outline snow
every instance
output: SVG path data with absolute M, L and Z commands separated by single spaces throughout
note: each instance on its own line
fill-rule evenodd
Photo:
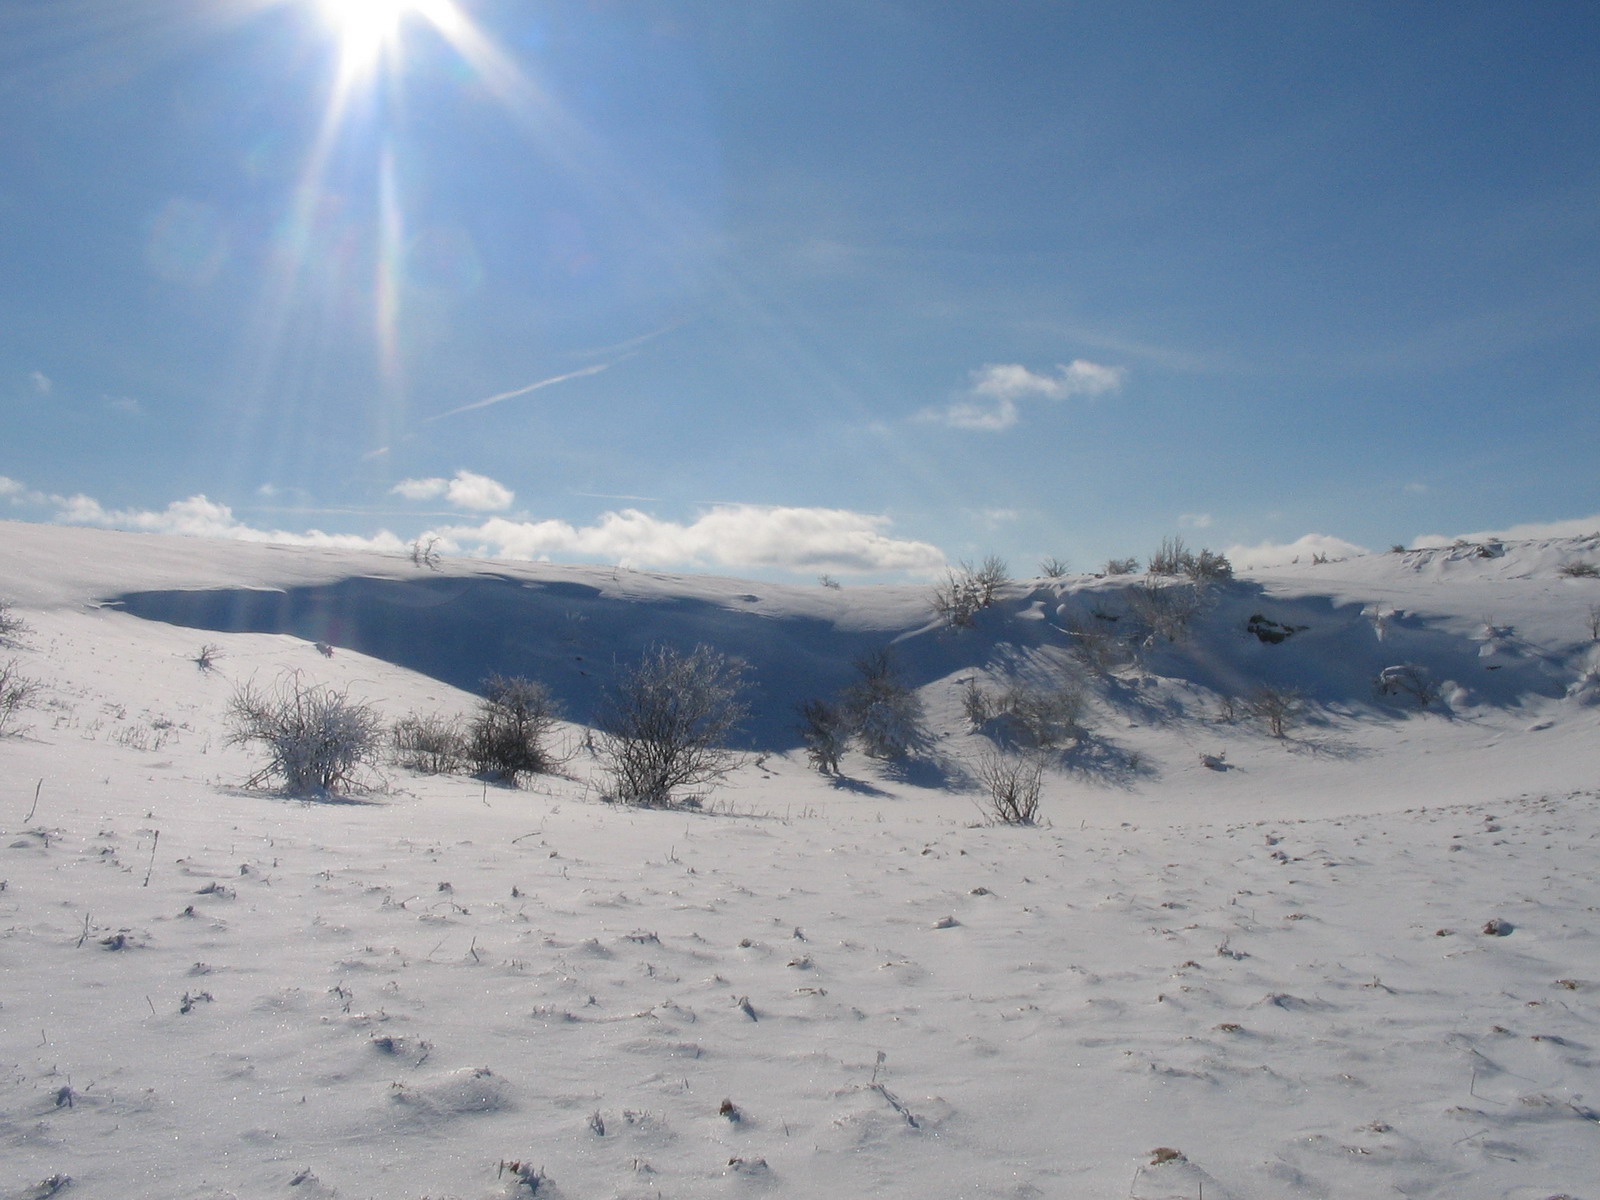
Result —
M 1589 614 L 1600 580 L 1562 575 L 1562 564 L 1600 558 L 1594 538 L 1416 551 L 1251 572 L 1218 590 L 1183 642 L 1156 644 L 1106 677 L 1087 676 L 1091 734 L 1048 772 L 1040 828 L 988 826 L 962 769 L 987 744 L 963 724 L 958 691 L 965 678 L 1075 670 L 1066 621 L 1120 613 L 1131 578 L 1024 581 L 959 635 L 932 623 L 925 587 L 804 587 L 593 568 L 456 560 L 422 571 L 404 558 L 0 523 L 8 595 L 31 629 L 8 657 L 45 689 L 0 750 L 0 1197 L 772 1197 L 1501 1198 L 1600 1197 L 1600 1098 L 1594 1082 L 1600 971 L 1596 721 Z M 257 758 L 226 741 L 224 706 L 237 683 L 293 670 L 399 715 L 471 708 L 473 683 L 491 669 L 540 677 L 580 720 L 619 664 L 650 643 L 708 644 L 748 659 L 758 686 L 744 764 L 701 812 L 614 807 L 573 723 L 566 771 L 519 790 L 386 768 L 370 793 L 312 801 L 242 787 Z M 929 711 L 931 746 L 908 768 L 847 756 L 843 782 L 809 771 L 793 731 L 793 703 L 847 684 L 854 656 L 888 644 Z M 1279 741 L 1248 720 L 1220 720 L 1220 697 L 1264 681 L 1301 690 L 1309 718 Z M 1414 665 L 1441 686 L 1434 704 L 1374 692 L 1381 671 Z M 1301 629 L 1274 645 L 1244 631 L 1254 615 Z M 213 671 L 193 661 L 207 642 L 223 651 Z

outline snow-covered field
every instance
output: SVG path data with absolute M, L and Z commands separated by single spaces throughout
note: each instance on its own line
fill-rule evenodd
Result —
M 986 743 L 961 717 L 964 680 L 1078 671 L 1065 629 L 1110 621 L 1141 577 L 1023 582 L 960 634 L 935 626 L 924 586 L 827 589 L 591 568 L 446 560 L 437 573 L 388 556 L 0 524 L 4 596 L 31 628 L 5 659 L 45 686 L 0 741 L 0 1198 L 768 1197 L 1600 1198 L 1600 739 L 1593 616 L 1600 582 L 1560 568 L 1600 560 L 1600 538 L 1409 552 L 1251 574 L 1221 588 L 1182 642 L 1156 644 L 1087 687 L 1091 732 L 1046 777 L 1041 828 L 986 825 L 965 771 Z M 322 803 L 241 787 L 259 756 L 226 743 L 224 707 L 237 684 L 295 669 L 384 711 L 470 711 L 473 685 L 492 669 L 543 679 L 582 722 L 616 669 L 649 645 L 703 642 L 748 660 L 756 692 L 746 761 L 701 813 L 608 805 L 580 724 L 564 728 L 570 763 L 520 790 L 387 768 L 373 792 Z M 809 770 L 793 730 L 793 703 L 848 683 L 852 658 L 890 642 L 928 709 L 932 740 L 911 764 L 891 767 L 852 753 L 838 782 Z M 1303 690 L 1310 716 L 1280 740 L 1222 706 L 1262 681 Z M 1379 670 L 1422 666 L 1441 696 L 1425 711 L 1373 695 Z M 1258 616 L 1295 632 L 1276 645 L 1245 631 Z M 193 662 L 205 643 L 222 648 L 214 671 Z

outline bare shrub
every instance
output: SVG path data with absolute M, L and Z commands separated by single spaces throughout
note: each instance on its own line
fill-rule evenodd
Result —
M 937 617 L 950 627 L 959 629 L 971 626 L 982 606 L 978 601 L 978 593 L 969 576 L 960 571 L 947 569 L 945 578 L 933 587 L 932 606 Z
M 1600 604 L 1594 604 L 1589 607 L 1587 625 L 1591 640 L 1600 641 Z
M 1061 579 L 1069 573 L 1069 566 L 1066 561 L 1055 556 L 1048 556 L 1039 563 L 1039 569 L 1042 576 L 1052 579 Z
M 973 729 L 980 729 L 997 715 L 994 693 L 980 684 L 977 677 L 968 677 L 962 687 L 961 700 L 964 715 Z
M 494 674 L 482 681 L 483 695 L 467 732 L 466 755 L 478 773 L 514 784 L 523 775 L 550 773 L 558 761 L 546 744 L 559 719 L 558 707 L 543 684 L 520 676 L 506 677 Z
M 1190 585 L 1151 585 L 1129 588 L 1126 594 L 1129 613 L 1139 627 L 1139 641 L 1148 647 L 1160 641 L 1181 642 L 1186 636 L 1190 624 L 1203 608 L 1203 598 L 1199 589 Z
M 13 658 L 0 666 L 0 736 L 4 736 L 16 715 L 21 711 L 34 705 L 42 686 L 41 682 L 22 674 L 17 660 Z
M 668 647 L 655 647 L 620 677 L 605 701 L 598 718 L 598 755 L 613 777 L 613 797 L 627 804 L 668 805 L 678 790 L 716 783 L 737 765 L 738 757 L 723 744 L 745 715 L 743 664 L 702 645 L 687 655 Z
M 1147 565 L 1147 572 L 1152 575 L 1175 576 L 1186 573 L 1188 566 L 1194 561 L 1194 557 L 1181 537 L 1169 536 L 1163 538 L 1158 550 L 1150 556 Z
M 805 745 L 809 761 L 822 774 L 839 774 L 839 760 L 848 747 L 852 731 L 848 716 L 839 705 L 818 699 L 810 699 L 801 703 L 797 708 L 800 719 L 798 727 Z
M 1589 578 L 1600 577 L 1600 566 L 1588 561 L 1579 560 L 1562 564 L 1557 570 L 1559 575 L 1569 578 Z
M 391 743 L 395 762 L 400 766 L 426 774 L 446 774 L 461 770 L 467 758 L 467 732 L 460 717 L 437 713 L 427 714 L 413 712 L 395 722 L 391 732 Z
M 980 756 L 975 766 L 975 776 L 987 795 L 983 806 L 985 814 L 996 823 L 1011 825 L 1033 825 L 1037 820 L 1043 773 L 1043 762 L 1035 755 L 1023 756 L 988 750 Z
M 997 707 L 1000 713 L 1024 741 L 1039 749 L 1052 749 L 1064 743 L 1080 740 L 1084 731 L 1083 721 L 1086 705 L 1083 693 L 1070 683 L 1056 682 L 1048 685 L 1014 684 L 1002 693 Z
M 1116 576 L 1134 574 L 1138 569 L 1138 560 L 1132 557 L 1108 559 L 1102 570 L 1102 574 L 1109 576 Z
M 1265 723 L 1273 737 L 1281 739 L 1285 737 L 1288 729 L 1297 724 L 1304 711 L 1304 701 L 1299 691 L 1262 684 L 1253 691 L 1247 702 L 1249 713 Z
M 1086 707 L 1083 693 L 1070 683 L 1059 681 L 1049 683 L 1013 682 L 997 691 L 984 688 L 973 678 L 967 681 L 962 698 L 964 712 L 975 730 L 997 721 L 1017 741 L 1037 749 L 1052 749 L 1067 741 L 1076 741 L 1083 733 L 1082 717 Z
M 966 628 L 973 624 L 978 613 L 995 603 L 1002 589 L 1011 582 L 1006 563 L 999 556 L 989 555 L 976 567 L 964 559 L 955 569 L 948 569 L 944 580 L 935 586 L 932 599 L 935 612 L 944 622 L 954 628 Z
M 278 776 L 291 793 L 334 792 L 356 785 L 358 771 L 376 763 L 382 743 L 382 725 L 374 708 L 350 699 L 345 691 L 326 685 L 305 683 L 297 671 L 282 675 L 270 691 L 259 690 L 253 682 L 240 686 L 231 697 L 226 714 L 230 744 L 261 744 L 267 751 L 268 763 L 248 779 L 247 786 L 255 786 Z
M 842 585 L 836 578 L 829 574 L 823 574 L 819 576 L 818 583 L 824 588 L 832 590 L 840 590 Z
M 1128 653 L 1124 641 L 1117 636 L 1113 618 L 1092 617 L 1088 621 L 1068 617 L 1063 626 L 1071 640 L 1069 651 L 1078 662 L 1095 675 L 1105 677 L 1128 660 Z
M 1148 563 L 1148 573 L 1154 575 L 1186 577 L 1196 584 L 1205 585 L 1233 578 L 1232 563 L 1222 553 L 1202 548 L 1197 554 L 1188 547 L 1182 537 L 1165 537 L 1156 553 L 1151 556 Z
M 1193 555 L 1184 568 L 1184 573 L 1195 583 L 1201 585 L 1216 583 L 1232 579 L 1234 574 L 1231 562 L 1221 553 L 1203 548 L 1197 555 Z
M 0 599 L 0 646 L 16 648 L 20 645 L 22 639 L 32 632 L 31 628 L 16 614 L 14 602 L 8 599 Z
M 410 545 L 410 558 L 415 566 L 436 571 L 440 568 L 440 553 L 438 548 L 441 538 L 437 535 L 419 535 Z
M 866 755 L 882 759 L 900 759 L 926 739 L 921 701 L 915 692 L 904 684 L 891 655 L 886 649 L 865 654 L 854 663 L 861 678 L 844 692 L 843 703 L 852 728 Z
M 200 671 L 209 672 L 216 669 L 216 664 L 223 656 L 223 651 L 220 646 L 212 643 L 206 643 L 201 646 L 192 660 Z

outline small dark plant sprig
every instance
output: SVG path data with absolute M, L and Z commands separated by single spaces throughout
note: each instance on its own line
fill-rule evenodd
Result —
M 21 640 L 33 631 L 16 613 L 14 602 L 8 599 L 0 599 L 0 646 L 18 648 L 21 644 Z

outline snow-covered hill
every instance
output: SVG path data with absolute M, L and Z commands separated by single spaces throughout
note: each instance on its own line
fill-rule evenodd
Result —
M 401 557 L 0 523 L 4 596 L 32 629 L 1 656 L 43 687 L 0 756 L 0 1197 L 846 1196 L 1503 1197 L 1600 1196 L 1600 1099 L 1592 1083 L 1600 945 L 1591 929 L 1600 850 L 1595 623 L 1600 579 L 1566 572 L 1600 558 L 1600 538 L 1413 551 L 1251 573 L 1211 590 L 1178 637 L 1130 648 L 1144 576 L 1023 581 L 960 632 L 934 621 L 927 587 L 786 586 L 591 567 L 447 560 L 430 572 Z M 291 670 L 344 688 L 386 714 L 466 710 L 489 671 L 540 678 L 566 706 L 567 771 L 519 791 L 389 769 L 378 791 L 329 804 L 241 788 L 255 759 L 225 741 L 224 708 L 236 685 Z M 754 690 L 746 764 L 699 814 L 609 806 L 581 733 L 602 691 L 646 646 L 706 644 L 746 660 Z M 1065 678 L 1088 697 L 1088 735 L 1052 760 L 1039 829 L 985 826 L 965 769 L 986 744 L 961 711 L 966 683 Z M 914 764 L 890 767 L 852 753 L 834 782 L 808 769 L 794 727 L 794 704 L 845 686 L 860 654 L 886 646 L 925 704 L 931 738 Z M 1263 685 L 1303 693 L 1307 720 L 1274 739 L 1239 703 Z M 1384 669 L 1403 667 L 1435 697 L 1379 693 Z M 1091 671 L 1083 649 L 1103 633 L 1111 652 Z M 206 643 L 222 650 L 214 671 L 193 661 Z

